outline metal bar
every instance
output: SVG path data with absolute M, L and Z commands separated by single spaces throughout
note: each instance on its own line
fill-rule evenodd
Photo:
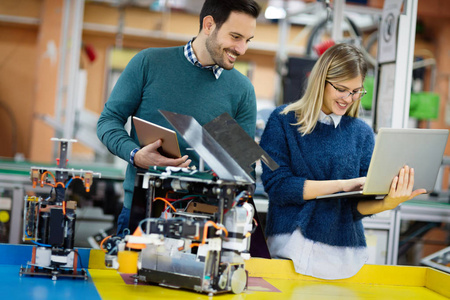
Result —
M 72 7 L 73 15 L 71 31 L 70 55 L 68 75 L 68 84 L 65 113 L 64 132 L 64 137 L 68 139 L 72 138 L 74 134 L 74 129 L 76 110 L 76 103 L 79 93 L 78 87 L 80 55 L 82 42 L 81 42 L 84 8 L 84 0 L 66 0 L 65 4 Z M 71 147 L 69 147 L 68 153 L 70 157 Z
M 21 222 L 23 221 L 21 214 L 22 214 L 24 194 L 23 188 L 20 186 L 15 186 L 13 190 L 13 194 L 11 214 L 11 223 L 9 237 L 9 244 L 20 244 L 20 238 L 22 235 L 22 226 Z
M 399 27 L 397 44 L 396 67 L 395 75 L 396 73 L 392 112 L 392 128 L 406 128 L 408 124 L 409 116 L 410 101 L 414 50 L 418 0 L 409 0 L 404 2 L 405 4 L 404 13 L 399 16 Z
M 333 17 L 332 38 L 335 41 L 339 41 L 343 39 L 343 33 L 342 26 L 344 18 L 344 13 L 345 1 L 343 0 L 334 0 Z

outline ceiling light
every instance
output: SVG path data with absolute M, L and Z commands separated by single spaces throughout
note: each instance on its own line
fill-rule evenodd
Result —
M 265 18 L 268 19 L 272 20 L 275 19 L 284 19 L 286 16 L 286 12 L 283 8 L 279 7 L 272 6 L 268 6 L 265 11 Z

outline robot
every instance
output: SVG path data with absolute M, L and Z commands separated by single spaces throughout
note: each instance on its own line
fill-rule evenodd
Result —
M 60 143 L 60 157 L 56 159 L 58 167 L 31 167 L 30 176 L 33 188 L 48 186 L 52 187 L 50 194 L 46 199 L 36 196 L 24 196 L 24 223 L 23 242 L 33 242 L 32 257 L 25 267 L 21 266 L 19 275 L 37 275 L 48 276 L 55 280 L 59 277 L 67 277 L 87 279 L 87 273 L 83 268 L 79 269 L 78 265 L 79 255 L 74 246 L 77 202 L 65 199 L 65 191 L 73 180 L 81 180 L 87 192 L 89 192 L 95 175 L 100 177 L 100 173 L 83 170 L 67 169 L 67 151 L 68 143 L 77 141 L 70 139 L 62 139 L 52 138 L 51 140 Z
M 118 268 L 117 253 L 126 249 L 139 252 L 135 282 L 144 282 L 169 287 L 186 289 L 210 295 L 229 292 L 238 294 L 246 290 L 248 277 L 245 267 L 245 260 L 249 259 L 250 238 L 257 225 L 252 198 L 255 183 L 249 173 L 254 159 L 263 156 L 263 160 L 273 169 L 279 166 L 249 137 L 229 115 L 222 115 L 202 127 L 192 117 L 164 111 L 160 111 L 175 128 L 196 151 L 212 170 L 206 171 L 187 168 L 165 167 L 151 167 L 144 172 L 138 172 L 135 188 L 130 220 L 130 229 L 135 233 L 122 238 L 114 236 L 104 241 L 105 265 Z M 133 211 L 145 211 L 143 218 L 137 218 Z M 131 224 L 136 218 L 140 220 L 136 227 Z M 244 154 L 243 149 L 249 150 L 253 157 Z M 236 140 L 240 143 L 227 143 Z
M 134 235 L 127 235 L 122 239 L 116 236 L 109 237 L 104 241 L 105 263 L 108 267 L 118 268 L 117 253 L 128 248 L 132 251 L 140 251 L 137 266 L 135 281 L 158 284 L 162 286 L 189 289 L 198 292 L 211 294 L 230 292 L 240 294 L 247 286 L 247 273 L 245 269 L 245 260 L 250 258 L 250 238 L 257 224 L 254 218 L 255 210 L 249 202 L 253 187 L 249 184 L 223 181 L 208 172 L 199 172 L 188 169 L 156 167 L 141 175 L 144 188 L 148 187 L 148 210 L 154 210 L 153 203 L 160 200 L 165 205 L 159 218 L 146 218 L 140 221 Z M 170 198 L 154 197 L 162 191 L 170 191 Z
M 247 275 L 244 261 L 249 258 L 250 237 L 254 229 L 254 207 L 247 202 L 251 196 L 251 185 L 229 182 L 213 179 L 194 180 L 188 175 L 169 175 L 164 172 L 158 175 L 149 175 L 149 187 L 154 188 L 169 186 L 178 194 L 197 195 L 187 205 L 177 209 L 169 201 L 168 209 L 164 209 L 160 218 L 148 218 L 141 221 L 137 230 L 143 231 L 141 237 L 128 236 L 125 240 L 131 244 L 145 243 L 146 247 L 141 250 L 138 262 L 137 280 L 145 282 L 151 282 L 166 286 L 179 287 L 210 294 L 225 292 L 241 293 L 247 285 Z M 187 197 L 182 197 L 172 202 L 184 202 Z M 149 196 L 151 202 L 163 199 Z

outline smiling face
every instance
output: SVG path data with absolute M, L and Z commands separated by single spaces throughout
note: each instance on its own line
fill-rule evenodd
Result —
M 256 25 L 256 19 L 248 14 L 235 12 L 231 12 L 227 20 L 219 29 L 215 28 L 211 33 L 206 40 L 206 49 L 210 57 L 210 61 L 207 63 L 212 65 L 216 64 L 225 69 L 229 70 L 233 68 L 237 57 L 244 54 L 248 48 L 249 41 L 253 38 Z
M 344 115 L 351 106 L 353 102 L 352 95 L 350 95 L 344 98 L 338 98 L 335 87 L 340 91 L 346 91 L 351 92 L 359 90 L 363 88 L 362 76 L 358 76 L 350 80 L 330 83 L 326 82 L 323 103 L 322 107 L 322 111 L 327 115 L 333 113 L 340 116 Z

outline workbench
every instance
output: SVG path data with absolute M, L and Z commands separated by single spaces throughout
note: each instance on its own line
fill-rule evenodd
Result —
M 427 267 L 395 266 L 377 265 L 366 265 L 352 278 L 340 280 L 323 280 L 295 273 L 292 261 L 284 260 L 252 258 L 246 261 L 246 266 L 249 276 L 248 286 L 247 290 L 240 294 L 218 294 L 210 297 L 205 294 L 142 283 L 133 283 L 132 274 L 124 274 L 112 269 L 107 269 L 104 264 L 104 254 L 101 250 L 77 249 L 83 266 L 88 272 L 88 279 L 59 278 L 55 281 L 48 277 L 36 276 L 19 276 L 19 268 L 31 259 L 32 245 L 22 245 L 0 244 L 0 293 L 2 299 L 59 299 L 84 299 L 194 299 L 212 299 L 229 300 L 256 299 L 260 300 L 269 299 L 352 299 L 424 299 L 428 300 L 441 299 L 450 299 L 450 274 Z

